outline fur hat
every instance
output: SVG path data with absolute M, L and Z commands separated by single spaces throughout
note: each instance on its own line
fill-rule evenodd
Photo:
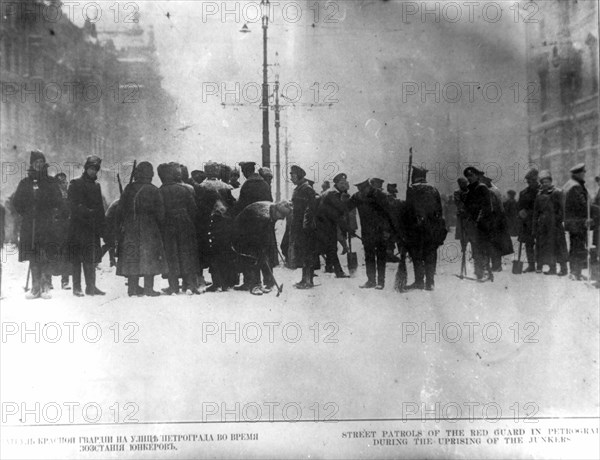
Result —
M 154 175 L 153 167 L 151 163 L 146 161 L 143 161 L 137 164 L 136 168 L 134 172 L 134 177 L 136 180 L 141 179 L 152 179 Z
M 38 150 L 34 150 L 30 152 L 30 165 L 33 165 L 34 162 L 41 159 L 42 160 L 43 160 L 45 164 L 46 162 L 45 156 L 42 151 Z

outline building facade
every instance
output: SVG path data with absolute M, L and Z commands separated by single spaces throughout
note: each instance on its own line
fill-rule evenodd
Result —
M 163 131 L 169 130 L 175 124 L 175 104 L 171 97 L 162 89 L 152 34 L 146 33 L 137 25 L 135 32 L 139 37 L 135 47 L 116 49 L 113 36 L 100 34 L 89 20 L 80 28 L 64 14 L 59 14 L 60 2 L 35 0 L 2 1 L 0 19 L 2 23 L 0 35 L 0 79 L 1 89 L 0 112 L 0 152 L 2 164 L 2 202 L 14 191 L 19 180 L 26 174 L 31 149 L 41 149 L 51 165 L 51 173 L 62 171 L 70 178 L 79 175 L 86 155 L 99 155 L 103 160 L 103 188 L 108 200 L 117 197 L 116 172 L 127 177 L 134 159 L 155 161 L 168 148 Z
M 599 113 L 598 104 L 598 2 L 594 0 L 548 0 L 535 3 L 537 23 L 526 23 L 528 62 L 527 71 L 531 94 L 528 103 L 529 135 L 529 160 L 542 169 L 549 169 L 552 173 L 556 184 L 560 186 L 569 179 L 569 168 L 580 162 L 586 162 L 589 177 L 600 176 L 598 136 Z

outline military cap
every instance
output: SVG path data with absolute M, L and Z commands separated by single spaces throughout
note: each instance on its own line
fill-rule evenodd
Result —
M 539 179 L 551 179 L 552 181 L 552 176 L 549 170 L 542 170 L 539 174 Z
M 473 166 L 469 166 L 463 171 L 463 175 L 466 176 L 473 174 L 477 175 L 479 176 L 483 174 L 482 171 L 478 170 L 477 168 Z
M 91 167 L 95 167 L 98 170 L 100 170 L 102 161 L 98 156 L 92 155 L 93 156 L 88 156 L 85 163 L 84 168 L 86 170 Z
M 570 172 L 575 174 L 576 173 L 585 172 L 585 164 L 583 163 L 579 163 L 570 169 Z
M 532 168 L 525 176 L 525 180 L 534 179 L 538 179 L 539 175 L 539 173 L 537 169 L 536 168 Z
M 370 184 L 375 188 L 382 189 L 382 187 L 384 182 L 385 181 L 379 178 L 371 178 L 370 180 Z
M 343 180 L 347 180 L 347 175 L 344 173 L 338 173 L 333 179 L 333 183 L 336 184 L 341 181 Z
M 30 152 L 30 163 L 31 165 L 36 161 L 40 159 L 44 161 L 44 164 L 46 161 L 45 156 L 42 151 L 38 150 L 34 150 Z
M 296 165 L 292 165 L 290 169 L 290 174 L 295 174 L 300 178 L 302 178 L 306 176 L 306 172 L 300 167 Z
M 397 185 L 397 184 L 388 183 L 387 186 L 387 191 L 390 193 L 394 193 L 398 192 Z
M 361 190 L 369 186 L 370 184 L 369 179 L 366 179 L 366 180 L 360 183 L 354 185 L 359 189 L 360 190 Z

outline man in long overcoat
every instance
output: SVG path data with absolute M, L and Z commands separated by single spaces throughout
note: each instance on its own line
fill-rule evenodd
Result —
M 162 182 L 160 189 L 165 208 L 165 221 L 163 227 L 163 239 L 168 265 L 169 294 L 176 294 L 179 290 L 179 277 L 183 278 L 184 284 L 190 294 L 200 294 L 196 285 L 196 276 L 200 271 L 198 256 L 198 246 L 194 223 L 196 219 L 197 207 L 193 196 L 186 187 L 177 182 L 177 174 L 172 165 L 162 164 L 158 166 L 158 174 Z
M 549 171 L 545 170 L 538 173 L 541 186 L 534 205 L 533 220 L 533 232 L 536 239 L 538 268 L 542 268 L 545 264 L 549 266 L 549 270 L 543 274 L 552 275 L 557 274 L 556 263 L 560 264 L 559 276 L 564 276 L 568 274 L 567 265 L 567 247 L 563 222 L 564 210 L 564 198 L 561 190 L 552 185 L 552 178 Z
M 437 249 L 444 241 L 446 233 L 440 194 L 437 189 L 426 182 L 427 170 L 413 166 L 411 182 L 412 186 L 407 190 L 406 211 L 407 220 L 406 225 L 408 230 L 407 241 L 408 250 L 413 263 L 415 280 L 413 285 L 407 288 L 434 290 L 434 277 L 437 259 L 436 255 Z
M 117 267 L 117 275 L 128 277 L 128 295 L 132 296 L 141 294 L 152 297 L 161 295 L 154 289 L 154 276 L 167 273 L 168 269 L 165 252 L 161 235 L 161 227 L 165 220 L 165 209 L 162 196 L 157 187 L 152 184 L 154 173 L 151 163 L 144 161 L 138 164 L 134 172 L 134 182 L 126 186 L 117 208 L 116 215 L 116 226 L 122 229 L 122 240 L 119 244 L 119 257 Z M 144 278 L 144 288 L 142 292 L 139 286 L 139 276 Z
M 61 288 L 65 290 L 69 290 L 69 276 L 71 275 L 72 265 L 69 256 L 68 234 L 70 215 L 69 217 L 68 184 L 66 174 L 61 172 L 56 175 L 55 178 L 61 192 L 62 200 L 62 206 L 56 209 L 54 216 L 54 224 L 56 237 L 56 247 L 52 258 L 51 269 L 52 276 L 61 276 Z
M 571 178 L 565 185 L 564 189 L 565 197 L 565 229 L 569 232 L 570 242 L 569 259 L 571 275 L 575 280 L 582 280 L 582 270 L 586 262 L 587 254 L 587 238 L 588 224 L 592 225 L 593 218 L 588 223 L 588 213 L 587 208 L 590 197 L 585 185 L 585 164 L 581 163 L 570 169 Z M 590 218 L 598 211 L 594 207 L 591 207 Z
M 309 289 L 314 287 L 313 279 L 314 275 L 314 265 L 317 248 L 315 242 L 315 215 L 317 202 L 316 197 L 316 193 L 306 178 L 306 173 L 300 166 L 294 165 L 290 168 L 290 175 L 292 183 L 296 186 L 293 192 L 292 197 L 293 212 L 290 225 L 289 238 L 290 251 L 292 258 L 297 260 L 302 269 L 302 280 L 294 285 L 299 289 Z M 296 266 L 295 261 L 293 266 Z
M 31 292 L 26 295 L 28 299 L 42 298 L 46 299 L 50 298 L 50 263 L 52 258 L 49 254 L 55 254 L 60 246 L 57 242 L 58 238 L 55 231 L 54 218 L 56 210 L 62 206 L 62 196 L 56 180 L 48 175 L 48 166 L 44 155 L 40 150 L 30 152 L 30 166 L 26 177 L 20 181 L 13 198 L 13 204 L 16 211 L 22 218 L 19 237 L 19 262 L 29 261 L 30 265 L 32 284 Z
M 513 190 L 507 190 L 507 198 L 503 204 L 505 213 L 508 223 L 508 227 L 509 233 L 511 237 L 518 236 L 518 208 L 516 198 L 515 200 L 516 192 Z
M 397 233 L 389 207 L 388 199 L 380 187 L 382 182 L 380 179 L 371 179 L 356 185 L 359 191 L 352 195 L 347 204 L 349 210 L 356 208 L 360 218 L 362 243 L 364 248 L 367 278 L 367 282 L 359 287 L 363 288 L 371 288 L 384 289 L 385 283 L 385 271 L 387 255 L 387 235 Z
M 492 207 L 489 187 L 480 181 L 483 173 L 476 168 L 471 166 L 464 169 L 464 175 L 469 182 L 468 191 L 464 199 L 464 204 L 466 231 L 471 246 L 475 267 L 475 274 L 478 281 L 482 282 L 493 279 L 490 262 L 491 256 L 491 235 L 494 223 L 492 216 Z
M 528 186 L 519 193 L 519 197 L 517 205 L 520 225 L 519 236 L 519 241 L 525 245 L 528 266 L 523 272 L 536 272 L 535 259 L 535 239 L 533 235 L 533 209 L 536 197 L 539 190 L 539 182 L 538 177 L 539 173 L 537 169 L 532 169 L 524 176 Z
M 79 297 L 84 295 L 81 289 L 81 271 L 83 266 L 86 287 L 85 294 L 90 295 L 104 295 L 105 293 L 96 287 L 96 274 L 95 265 L 101 261 L 102 257 L 100 238 L 104 236 L 105 213 L 100 184 L 96 180 L 101 167 L 101 159 L 96 156 L 89 156 L 86 160 L 82 176 L 71 181 L 68 191 L 71 219 L 69 229 L 69 254 L 72 263 L 73 285 L 73 294 Z
M 321 195 L 316 214 L 316 234 L 320 253 L 325 255 L 326 265 L 331 267 L 337 278 L 347 278 L 348 276 L 342 269 L 338 256 L 338 231 L 340 228 L 343 235 L 349 231 L 347 223 L 347 209 L 346 205 L 342 200 L 342 195 L 348 191 L 349 187 L 346 174 L 341 173 L 333 177 L 334 187 L 327 190 Z

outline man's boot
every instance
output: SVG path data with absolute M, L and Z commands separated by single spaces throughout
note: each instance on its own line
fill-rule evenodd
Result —
M 139 283 L 139 277 L 137 276 L 129 276 L 128 279 L 128 296 L 130 297 L 137 296 L 140 288 Z
M 154 276 L 144 276 L 144 294 L 145 296 L 154 297 L 160 296 L 161 294 L 153 289 L 154 287 Z
M 96 282 L 95 263 L 83 263 L 83 269 L 86 285 L 86 289 L 85 294 L 93 296 L 98 295 L 102 296 L 106 294 L 96 287 Z
M 81 266 L 78 262 L 72 265 L 73 271 L 73 295 L 77 297 L 83 297 L 84 295 L 82 291 L 81 284 Z
M 565 263 L 561 263 L 560 266 L 560 271 L 558 274 L 558 276 L 566 276 L 568 275 L 568 271 L 567 264 Z

